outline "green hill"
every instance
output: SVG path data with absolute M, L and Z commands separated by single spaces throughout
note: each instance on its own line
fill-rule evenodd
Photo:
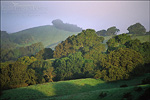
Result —
M 14 33 L 10 34 L 10 36 L 13 40 L 15 43 L 20 44 L 17 46 L 25 46 L 30 45 L 37 42 L 42 42 L 44 46 L 45 47 L 49 47 L 53 48 L 59 43 L 64 40 L 69 36 L 74 35 L 72 34 L 76 34 L 79 32 L 71 32 L 58 29 L 51 25 L 44 25 L 46 26 L 41 26 L 28 29 Z
M 141 36 L 131 36 L 132 39 L 138 39 L 142 42 L 150 42 L 150 35 L 143 35 Z
M 150 74 L 146 74 L 140 77 L 136 77 L 131 80 L 126 80 L 111 82 L 105 82 L 99 79 L 85 78 L 87 79 L 80 79 L 65 81 L 61 81 L 48 83 L 33 85 L 26 87 L 18 88 L 16 89 L 6 90 L 2 92 L 1 100 L 38 100 L 36 99 L 43 100 L 100 100 L 98 99 L 105 100 L 114 100 L 134 100 L 138 98 L 141 94 L 143 94 L 146 89 L 150 88 L 150 84 L 138 85 L 142 83 L 142 80 L 146 78 L 146 77 L 150 77 Z M 125 84 L 129 87 L 121 87 L 119 86 L 123 85 Z

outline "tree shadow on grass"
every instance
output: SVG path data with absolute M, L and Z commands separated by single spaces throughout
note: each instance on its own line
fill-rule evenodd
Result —
M 62 81 L 49 83 L 45 83 L 40 85 L 28 87 L 14 89 L 8 90 L 3 91 L 2 96 L 1 95 L 0 100 L 33 100 L 40 99 L 44 100 L 53 99 L 58 99 L 54 97 L 60 97 L 58 98 L 65 96 L 72 95 L 76 96 L 76 94 L 78 94 L 93 91 L 99 90 L 101 91 L 109 89 L 116 88 L 120 88 L 120 85 L 125 84 L 127 84 L 129 86 L 133 86 L 138 83 L 139 79 L 137 80 L 127 80 L 112 82 L 104 82 L 100 80 L 90 79 L 86 78 L 88 79 L 82 79 L 66 81 Z M 95 96 L 99 97 L 98 96 L 99 94 Z M 88 93 L 87 96 L 89 95 Z
M 55 88 L 55 94 L 57 95 L 53 96 L 52 96 L 49 98 L 54 97 L 55 97 L 67 95 L 72 95 L 80 93 L 82 93 L 90 91 L 100 90 L 100 87 L 103 87 L 104 83 L 92 85 L 85 82 L 81 82 L 80 84 L 79 80 L 81 79 L 78 80 L 74 82 L 67 81 L 65 82 L 66 81 L 60 82 L 56 82 L 53 86 L 54 90 Z
M 1 96 L 0 99 L 1 100 L 34 100 L 43 98 L 47 98 L 47 96 L 41 92 L 37 90 L 26 88 L 17 88 L 19 89 L 14 89 L 3 91 Z

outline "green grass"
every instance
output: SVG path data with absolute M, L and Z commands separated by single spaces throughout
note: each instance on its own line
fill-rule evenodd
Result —
M 150 85 L 146 84 L 148 85 L 138 86 L 139 88 L 140 86 L 143 90 L 140 92 L 136 92 L 134 89 L 136 88 L 132 86 L 130 87 L 123 88 L 119 88 L 105 89 L 92 91 L 86 92 L 75 94 L 62 96 L 49 98 L 41 99 L 37 99 L 39 100 L 128 100 L 124 98 L 125 99 L 123 99 L 123 95 L 126 93 L 131 93 L 132 97 L 132 100 L 135 100 L 143 93 L 145 92 L 143 91 L 150 87 Z M 106 97 L 102 97 L 98 96 L 103 92 L 103 93 L 107 93 L 107 96 Z
M 132 39 L 139 39 L 142 43 L 145 42 L 150 42 L 150 35 L 145 35 L 141 36 L 132 36 Z
M 118 98 L 119 94 L 121 99 L 122 96 L 124 92 L 125 93 L 129 91 L 133 91 L 133 88 L 142 82 L 141 81 L 141 80 L 148 76 L 150 76 L 150 74 L 146 74 L 143 76 L 134 78 L 131 80 L 125 80 L 113 82 L 104 82 L 103 80 L 97 79 L 88 78 L 84 79 L 78 79 L 74 80 L 62 81 L 47 83 L 35 85 L 31 85 L 31 86 L 14 89 L 8 90 L 3 91 L 2 93 L 1 100 L 5 99 L 14 100 L 36 100 L 34 99 L 47 100 L 51 99 L 58 100 L 96 100 L 100 99 L 100 98 L 99 95 L 101 92 L 107 92 L 107 97 L 101 98 L 102 100 L 113 100 L 109 98 Z M 127 83 L 128 87 L 124 88 L 120 88 L 120 85 L 122 85 Z M 144 89 L 150 87 L 150 85 L 143 85 L 139 87 L 141 87 Z M 141 93 L 137 94 L 135 95 L 140 95 Z M 133 93 L 135 92 L 132 93 L 133 95 L 137 92 Z M 106 98 L 108 99 L 105 99 Z
M 30 35 L 32 36 L 34 40 L 33 39 L 32 43 L 25 44 L 23 45 L 19 45 L 22 46 L 27 45 L 38 42 L 42 42 L 44 46 L 45 47 L 49 47 L 53 48 L 59 43 L 61 42 L 59 41 L 64 41 L 67 37 L 71 36 L 71 35 L 79 33 L 80 32 L 70 32 L 58 29 L 51 25 L 44 25 L 46 26 L 42 26 L 31 28 L 17 32 L 16 33 L 10 34 L 11 38 L 16 39 L 14 38 L 18 38 L 23 35 Z

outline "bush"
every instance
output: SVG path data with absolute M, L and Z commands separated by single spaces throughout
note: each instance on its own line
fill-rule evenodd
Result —
M 99 96 L 99 97 L 103 98 L 107 96 L 107 93 L 105 92 L 101 92 Z
M 128 87 L 128 85 L 124 84 L 119 87 Z
M 143 89 L 140 87 L 136 87 L 135 86 L 134 91 L 139 92 L 141 92 Z
M 142 84 L 150 84 L 150 76 L 142 80 Z
M 128 93 L 124 93 L 123 98 L 126 98 L 128 100 L 132 100 L 132 96 L 130 92 L 126 92 Z
M 149 96 L 150 92 L 150 88 L 146 89 L 144 93 L 137 99 L 139 100 L 150 100 L 150 94 Z

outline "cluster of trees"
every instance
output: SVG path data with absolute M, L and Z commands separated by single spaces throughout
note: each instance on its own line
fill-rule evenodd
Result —
M 79 78 L 92 77 L 94 76 L 94 68 L 95 70 L 93 60 L 87 59 L 86 59 L 83 57 L 81 52 L 77 52 L 73 54 L 70 54 L 66 57 L 65 57 L 55 60 L 54 65 L 53 65 L 56 71 L 56 76 L 55 80 L 64 80 L 75 79 Z
M 19 57 L 28 56 L 34 55 L 36 53 L 43 49 L 44 49 L 44 47 L 42 43 L 40 41 L 39 43 L 35 43 L 29 46 L 16 48 L 17 49 L 10 49 L 6 48 L 8 49 L 1 48 L 0 52 L 1 52 L 0 60 L 3 62 L 13 60 L 11 61 L 16 61 Z
M 1 89 L 9 89 L 13 88 L 22 87 L 34 84 L 44 83 L 45 82 L 49 82 L 53 81 L 53 77 L 55 74 L 53 69 L 52 64 L 50 61 L 38 60 L 34 57 L 31 57 L 25 56 L 20 58 L 15 62 L 9 62 L 1 63 L 0 72 L 0 85 Z
M 1 48 L 6 49 L 10 48 L 8 49 L 14 49 L 18 47 L 18 45 L 22 45 L 29 44 L 33 43 L 35 39 L 34 38 L 34 37 L 29 34 L 25 34 L 13 36 L 12 35 L 7 33 L 6 31 L 1 31 L 0 29 L 0 36 L 1 44 Z
M 138 23 L 136 23 L 132 25 L 127 28 L 128 31 L 130 31 L 126 34 L 139 35 L 149 35 L 150 31 L 148 32 L 147 33 L 145 28 L 142 24 Z M 100 36 L 104 36 L 117 35 L 117 33 L 121 30 L 117 29 L 114 25 L 113 27 L 111 27 L 106 30 L 103 30 L 105 29 L 96 32 L 97 35 Z
M 130 32 L 127 34 L 131 34 L 142 35 L 146 33 L 146 30 L 144 26 L 139 23 L 137 23 L 135 24 L 130 26 L 126 29 Z
M 14 42 L 20 45 L 27 44 L 34 42 L 34 40 L 35 40 L 33 36 L 29 34 L 23 34 L 19 36 L 18 35 L 15 39 L 14 37 L 13 43 Z
M 126 34 L 117 35 L 112 38 L 108 40 L 107 45 L 108 47 L 106 52 L 104 52 L 105 48 L 105 46 L 101 43 L 104 39 L 95 35 L 96 34 L 94 30 L 88 29 L 84 31 L 83 31 L 79 34 L 77 36 L 73 36 L 69 37 L 64 41 L 57 46 L 56 47 L 54 53 L 54 57 L 59 58 L 61 58 L 55 63 L 58 63 L 57 68 L 56 68 L 59 73 L 58 72 L 59 77 L 56 78 L 59 80 L 66 79 L 70 79 L 82 77 L 86 77 L 86 75 L 82 72 L 84 68 L 82 64 L 83 63 L 77 64 L 80 65 L 80 69 L 76 64 L 73 65 L 76 65 L 76 69 L 69 63 L 68 65 L 68 60 L 71 53 L 81 52 L 84 59 L 88 59 L 92 61 L 94 63 L 89 64 L 89 65 L 89 69 L 90 69 L 94 72 L 87 72 L 92 74 L 89 75 L 90 78 L 93 74 L 95 78 L 101 78 L 105 80 L 106 81 L 113 81 L 117 80 L 128 79 L 133 76 L 141 74 L 142 73 L 138 71 L 143 69 L 143 73 L 148 72 L 150 71 L 148 67 L 150 60 L 149 52 L 150 50 L 150 43 L 148 42 L 141 43 L 139 39 L 132 40 L 130 35 Z M 71 68 L 74 68 L 74 70 L 78 69 L 78 73 L 77 72 L 72 72 Z M 77 73 L 77 74 L 74 75 L 74 73 Z M 78 39 L 79 37 L 80 41 Z M 90 67 L 90 66 L 94 66 L 92 67 Z M 82 41 L 81 39 L 82 36 Z M 69 65 L 70 67 L 67 66 Z
M 100 62 L 101 67 L 99 68 L 101 69 L 97 70 L 96 75 L 93 77 L 97 78 L 101 78 L 105 80 L 106 81 L 115 81 L 117 80 L 130 79 L 128 78 L 134 75 L 137 75 L 137 71 L 134 69 L 137 69 L 143 66 L 143 59 L 142 55 L 134 50 L 126 48 L 120 48 L 118 49 L 113 51 L 108 54 L 107 55 L 104 59 L 104 60 Z
M 65 23 L 63 23 L 63 21 L 59 19 L 54 20 L 52 22 L 53 26 L 54 26 L 59 29 L 72 32 L 81 32 L 82 30 L 82 28 L 81 28 L 76 25 Z
M 13 42 L 12 38 L 10 36 L 6 31 L 1 31 L 0 29 L 0 38 L 1 44 L 1 48 L 8 49 L 8 48 L 12 49 L 16 47 L 17 44 Z
M 117 29 L 114 25 L 113 27 L 111 27 L 106 30 L 104 30 L 104 29 L 96 32 L 97 35 L 100 36 L 104 36 L 117 35 L 117 33 L 121 30 Z
M 133 40 L 132 40 L 130 35 L 126 34 L 123 34 L 115 36 L 107 41 L 107 43 L 108 47 L 107 52 L 110 52 L 119 48 L 129 48 L 134 50 L 138 52 L 142 55 L 143 58 L 145 63 L 150 63 L 150 52 L 149 54 L 150 48 L 150 42 L 147 42 L 141 43 L 140 40 L 137 39 Z
M 63 41 L 55 47 L 55 49 L 53 57 L 55 58 L 59 58 L 64 57 L 71 53 L 76 53 L 74 52 L 80 51 L 85 55 L 89 53 L 90 52 L 92 52 L 92 50 L 96 50 L 101 51 L 101 52 L 105 50 L 105 45 L 103 44 L 102 43 L 104 39 L 103 37 L 98 37 L 95 32 L 95 30 L 91 29 L 86 29 L 88 30 L 83 30 L 82 32 L 75 36 L 76 35 L 73 35 L 69 37 L 64 41 Z
M 66 80 L 81 78 L 93 77 L 97 79 L 100 78 L 106 81 L 114 81 L 118 80 L 129 79 L 130 77 L 144 73 L 150 72 L 150 67 L 149 69 L 150 61 L 150 53 L 149 55 L 150 47 L 150 42 L 146 42 L 142 43 L 137 39 L 133 40 L 129 34 L 123 34 L 117 35 L 108 40 L 107 43 L 108 48 L 107 49 L 103 43 L 104 39 L 103 37 L 99 37 L 93 29 L 88 29 L 83 31 L 76 36 L 74 35 L 69 37 L 56 46 L 54 51 L 49 48 L 45 48 L 40 50 L 34 49 L 29 49 L 29 47 L 26 49 L 19 49 L 22 51 L 29 51 L 31 52 L 27 54 L 34 54 L 34 56 L 25 56 L 18 59 L 14 62 L 5 62 L 1 63 L 0 72 L 0 85 L 2 89 L 16 88 L 17 87 L 25 86 L 47 82 L 51 82 L 55 81 Z M 53 61 L 47 59 L 53 58 L 57 58 Z M 37 52 L 36 54 L 31 51 Z M 36 48 L 36 45 L 32 47 Z
M 53 58 L 53 50 L 50 48 L 45 48 L 39 51 L 39 52 L 35 54 L 35 58 L 40 59 L 46 60 L 47 59 Z

